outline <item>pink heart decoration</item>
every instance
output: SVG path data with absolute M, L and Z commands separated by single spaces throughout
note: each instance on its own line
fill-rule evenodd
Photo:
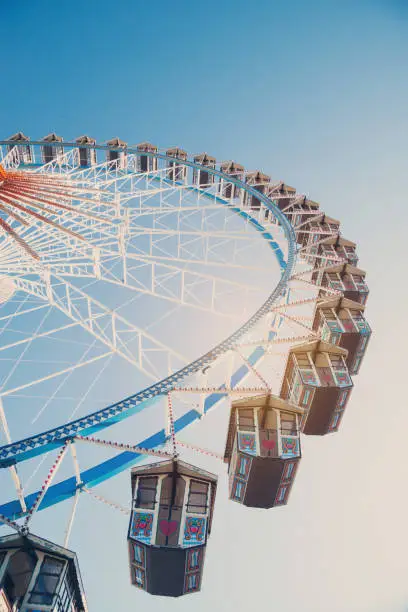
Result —
M 261 441 L 261 443 L 262 447 L 267 450 L 271 450 L 274 449 L 276 444 L 274 440 L 269 440 L 265 439 Z
M 166 536 L 169 536 L 173 534 L 177 529 L 178 525 L 178 521 L 172 520 L 174 521 L 161 520 L 159 524 L 161 532 Z

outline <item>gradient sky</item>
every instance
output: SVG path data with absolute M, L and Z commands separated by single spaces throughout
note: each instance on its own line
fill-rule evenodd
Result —
M 369 296 L 367 318 L 375 331 L 339 433 L 322 439 L 304 439 L 302 464 L 288 507 L 266 513 L 247 510 L 225 500 L 226 488 L 220 487 L 213 532 L 209 545 L 202 593 L 176 601 L 154 599 L 129 586 L 124 539 L 126 520 L 106 507 L 84 500 L 70 546 L 78 551 L 91 611 L 131 610 L 141 607 L 148 612 L 181 610 L 240 612 L 256 606 L 276 612 L 404 612 L 408 610 L 407 512 L 408 494 L 406 368 L 407 240 L 408 212 L 404 201 L 408 190 L 406 169 L 408 89 L 408 5 L 406 0 L 270 1 L 143 2 L 132 0 L 51 2 L 2 2 L 0 25 L 1 63 L 0 114 L 3 138 L 20 129 L 35 139 L 55 130 L 68 141 L 86 132 L 101 142 L 117 135 L 132 144 L 146 139 L 163 147 L 179 144 L 192 153 L 206 150 L 219 159 L 233 158 L 250 168 L 258 168 L 306 193 L 334 218 L 341 219 L 344 236 L 358 242 L 361 267 L 368 271 Z M 203 446 L 212 446 L 217 418 L 212 419 L 197 436 Z M 51 530 L 54 513 L 46 512 L 41 522 Z M 118 481 L 128 487 L 127 477 Z

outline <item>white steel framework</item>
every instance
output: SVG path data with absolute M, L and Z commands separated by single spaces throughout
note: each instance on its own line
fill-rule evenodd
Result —
M 178 439 L 178 432 L 233 396 L 279 391 L 285 360 L 292 344 L 321 337 L 312 328 L 312 312 L 318 301 L 342 294 L 339 290 L 315 285 L 314 273 L 323 274 L 333 263 L 315 249 L 330 236 L 339 237 L 338 226 L 320 228 L 325 218 L 307 198 L 296 193 L 281 182 L 269 183 L 266 188 L 247 184 L 245 171 L 236 179 L 213 169 L 211 183 L 201 186 L 199 164 L 178 160 L 170 169 L 168 157 L 158 152 L 148 172 L 140 172 L 140 152 L 117 148 L 117 160 L 101 159 L 108 148 L 93 146 L 92 162 L 84 167 L 75 144 L 57 145 L 52 161 L 38 163 L 42 143 L 34 143 L 29 156 L 26 147 L 3 145 L 0 180 L 0 339 L 0 357 L 7 366 L 0 380 L 0 420 L 6 444 L 0 451 L 0 466 L 8 468 L 20 506 L 0 505 L 0 522 L 25 530 L 35 512 L 72 496 L 73 504 L 63 538 L 68 543 L 81 491 L 127 514 L 126 508 L 92 491 L 95 485 L 144 456 L 175 457 L 180 446 L 219 458 L 221 454 Z M 137 372 L 136 387 L 144 390 L 88 416 L 91 396 L 111 370 L 114 360 Z M 36 405 L 30 425 L 42 419 L 59 401 L 75 405 L 65 419 L 54 419 L 58 427 L 33 436 L 29 426 L 20 436 L 9 426 L 6 403 L 21 398 Z M 124 416 L 141 412 L 147 406 L 160 409 L 162 429 L 157 433 L 141 432 L 136 441 L 122 427 L 120 441 L 95 438 L 92 433 L 111 425 L 119 426 Z M 70 448 L 74 483 L 67 494 L 56 496 L 51 482 Z M 118 454 L 93 468 L 85 467 L 76 454 L 79 446 Z M 213 338 L 200 359 L 190 350 L 194 339 L 219 326 L 225 341 Z M 70 380 L 95 367 L 81 396 L 70 392 Z M 35 457 L 58 447 L 57 461 L 43 482 L 43 461 Z M 36 346 L 46 347 L 52 360 L 40 359 L 33 368 Z M 39 492 L 26 492 L 19 464 L 33 487 L 43 484 Z M 173 318 L 180 311 L 184 326 L 168 334 L 162 330 L 176 328 Z M 24 470 L 33 458 L 34 471 Z M 13 520 L 25 517 L 22 527 Z

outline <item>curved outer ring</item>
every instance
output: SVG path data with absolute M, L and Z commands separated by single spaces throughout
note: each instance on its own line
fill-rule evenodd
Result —
M 126 152 L 173 162 L 207 172 L 237 186 L 257 198 L 270 210 L 281 225 L 288 243 L 288 253 L 287 262 L 284 261 L 282 252 L 270 233 L 266 231 L 258 221 L 239 208 L 229 207 L 232 211 L 249 220 L 265 239 L 269 241 L 278 258 L 282 272 L 280 280 L 265 302 L 241 327 L 211 350 L 170 376 L 131 396 L 106 408 L 44 433 L 4 446 L 0 448 L 0 468 L 9 466 L 62 446 L 75 435 L 89 434 L 109 426 L 147 407 L 156 398 L 169 392 L 185 377 L 198 371 L 212 362 L 222 354 L 234 348 L 245 333 L 268 312 L 273 304 L 286 288 L 295 264 L 297 247 L 295 233 L 287 218 L 269 198 L 254 188 L 234 177 L 212 168 L 190 161 L 157 153 L 144 152 L 127 148 Z M 140 455 L 126 452 L 82 473 L 82 477 L 88 474 L 89 478 L 83 478 L 83 485 L 93 486 L 128 467 L 129 461 L 125 460 L 124 455 L 131 455 L 131 463 L 135 463 Z M 73 496 L 78 487 L 73 477 L 50 487 L 41 505 L 41 509 Z M 0 513 L 6 516 L 15 518 L 22 516 L 20 503 L 16 500 L 0 506 Z M 197 411 L 191 410 L 175 421 L 175 430 L 179 431 L 201 416 Z M 139 444 L 146 448 L 156 447 L 166 441 L 166 433 L 162 430 Z M 226 395 L 221 392 L 207 397 L 205 413 Z M 248 359 L 254 364 L 262 357 L 264 350 L 259 346 Z M 26 496 L 27 507 L 35 500 L 37 493 Z M 88 147 L 93 149 L 124 150 L 100 145 Z M 239 371 L 235 374 L 236 384 L 247 374 Z M 63 143 L 64 146 L 78 147 L 74 143 Z M 42 145 L 42 142 L 33 142 L 29 144 Z M 11 144 L 3 141 L 0 144 Z

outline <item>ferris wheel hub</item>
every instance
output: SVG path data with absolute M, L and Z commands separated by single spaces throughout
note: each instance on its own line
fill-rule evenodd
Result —
M 0 276 L 0 304 L 2 304 L 9 300 L 14 294 L 16 290 L 16 286 L 14 281 L 11 277 L 5 276 Z

